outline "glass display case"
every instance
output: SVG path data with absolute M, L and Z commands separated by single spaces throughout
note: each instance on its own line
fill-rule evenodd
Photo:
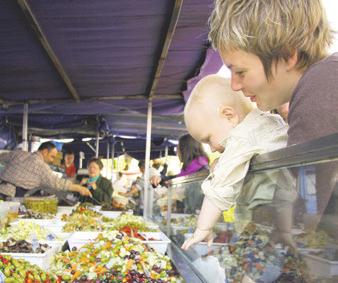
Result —
M 293 146 L 255 157 L 251 163 L 249 171 L 243 183 L 241 191 L 236 197 L 236 206 L 225 212 L 214 227 L 215 240 L 209 248 L 204 241 L 195 245 L 185 252 L 180 248 L 184 241 L 191 236 L 195 229 L 203 198 L 200 185 L 207 176 L 206 172 L 174 179 L 163 188 L 159 188 L 154 193 L 153 211 L 152 218 L 170 238 L 172 243 L 169 253 L 176 263 L 179 270 L 187 282 L 334 282 L 338 282 L 338 182 L 338 133 L 306 143 Z

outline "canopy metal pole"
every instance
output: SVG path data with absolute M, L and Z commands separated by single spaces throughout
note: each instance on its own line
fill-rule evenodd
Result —
M 164 156 L 167 160 L 168 154 L 168 148 L 169 150 L 168 144 L 165 148 L 165 156 Z
M 144 184 L 144 217 L 149 220 L 152 216 L 153 204 L 153 190 L 150 184 L 149 179 L 150 158 L 151 144 L 151 139 L 152 117 L 152 98 L 149 98 L 148 102 L 147 121 L 146 143 L 145 160 Z
M 28 104 L 26 103 L 24 104 L 23 113 L 23 118 L 22 135 L 22 150 L 24 151 L 28 151 Z
M 96 153 L 95 151 L 96 155 L 95 155 L 97 159 L 99 155 L 99 134 L 100 136 L 99 131 L 97 131 L 96 140 Z
M 112 180 L 113 182 L 114 170 L 114 164 L 115 148 L 115 141 L 113 141 L 111 151 L 112 166 L 112 170 L 111 172 L 112 176 Z
M 108 140 L 107 144 L 107 148 L 106 157 L 107 161 L 106 172 L 106 176 L 108 177 L 109 168 L 108 163 L 109 165 L 110 153 L 110 145 Z

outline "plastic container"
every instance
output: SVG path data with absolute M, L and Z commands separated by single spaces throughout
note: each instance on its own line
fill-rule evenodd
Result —
M 310 254 L 307 252 L 301 252 L 307 265 L 310 275 L 314 277 L 315 278 L 329 278 L 338 275 L 338 261 L 331 261 L 321 257 L 314 255 Z
M 18 216 L 18 215 L 20 204 L 19 202 L 5 202 L 6 207 L 7 205 L 8 210 L 7 215 L 8 219 L 10 222 L 15 220 Z
M 44 253 L 0 253 L 4 255 L 9 255 L 17 259 L 22 259 L 26 260 L 32 264 L 36 264 L 37 265 L 44 270 L 47 271 L 53 259 L 54 254 L 59 251 L 60 251 L 61 247 L 61 243 L 57 242 L 51 243 L 53 242 L 45 242 L 51 247 Z
M 58 199 L 54 196 L 51 196 L 47 197 L 25 197 L 23 202 L 26 208 L 31 210 L 35 212 L 44 213 L 56 214 L 57 213 L 57 209 Z
M 64 214 L 69 215 L 71 214 L 74 209 L 75 209 L 77 205 L 73 206 L 58 206 L 57 208 L 57 212 L 55 217 L 58 219 L 61 219 Z
M 154 250 L 163 254 L 166 252 L 168 245 L 170 242 L 170 240 L 164 233 L 160 232 L 144 232 L 140 233 L 143 237 L 147 239 L 147 240 L 142 241 L 142 243 L 146 244 L 150 247 L 154 249 Z M 74 246 L 78 249 L 87 244 L 94 241 L 100 233 L 101 232 L 75 232 L 69 237 L 68 242 L 69 247 L 71 250 Z
M 9 208 L 8 207 L 4 202 L 0 202 L 0 230 L 5 227 L 8 221 L 7 215 L 8 215 Z
M 141 242 L 144 243 L 148 245 L 148 246 L 152 248 L 156 251 L 160 253 L 165 254 L 168 247 L 168 243 L 169 245 L 171 241 L 170 240 L 163 232 L 143 232 L 139 234 L 142 235 L 142 236 L 147 239 Z
M 108 211 L 98 210 L 98 212 L 102 214 L 102 216 L 109 218 L 116 218 L 120 216 L 122 212 L 123 213 L 128 214 L 130 215 L 133 215 L 133 211 L 132 210 L 124 211 Z
M 57 232 L 61 232 L 63 227 L 66 223 L 67 222 L 61 221 L 62 220 L 56 218 L 50 219 L 38 219 L 22 218 L 24 219 L 20 219 L 20 221 L 28 222 L 32 222 L 37 224 L 43 227 L 48 229 L 51 228 L 55 228 Z M 16 222 L 12 223 L 15 225 Z
M 94 241 L 100 233 L 98 232 L 74 232 L 68 239 L 68 244 L 70 249 L 73 249 L 74 247 L 78 249 L 85 245 L 86 244 Z

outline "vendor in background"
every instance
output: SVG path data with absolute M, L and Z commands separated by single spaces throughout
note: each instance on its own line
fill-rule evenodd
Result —
M 0 163 L 5 166 L 0 175 L 0 198 L 4 199 L 7 197 L 21 197 L 26 193 L 31 190 L 38 188 L 48 191 L 48 189 L 65 190 L 77 192 L 84 196 L 89 196 L 91 195 L 90 191 L 86 188 L 77 184 L 74 184 L 70 181 L 56 176 L 48 165 L 51 164 L 57 155 L 57 150 L 55 145 L 51 142 L 46 142 L 41 144 L 37 151 L 33 153 L 17 150 L 11 152 L 0 154 Z
M 63 163 L 61 166 L 65 171 L 66 177 L 69 178 L 75 178 L 77 171 L 77 169 L 74 162 L 75 158 L 75 155 L 73 151 L 69 149 L 68 148 L 65 152 Z
M 81 184 L 86 186 L 92 194 L 92 198 L 86 197 L 81 197 L 80 200 L 82 202 L 90 202 L 96 205 L 99 205 L 103 203 L 110 203 L 112 199 L 113 188 L 111 181 L 104 177 L 100 174 L 103 167 L 103 164 L 100 159 L 96 158 L 91 158 L 88 163 L 88 172 L 89 178 L 84 178 L 81 182 Z

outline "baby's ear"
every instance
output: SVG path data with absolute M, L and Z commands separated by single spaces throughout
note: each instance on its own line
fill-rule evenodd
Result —
M 220 107 L 219 112 L 221 113 L 219 113 L 222 118 L 226 118 L 233 126 L 236 126 L 239 122 L 239 118 L 237 113 L 233 107 L 226 105 L 224 105 Z

